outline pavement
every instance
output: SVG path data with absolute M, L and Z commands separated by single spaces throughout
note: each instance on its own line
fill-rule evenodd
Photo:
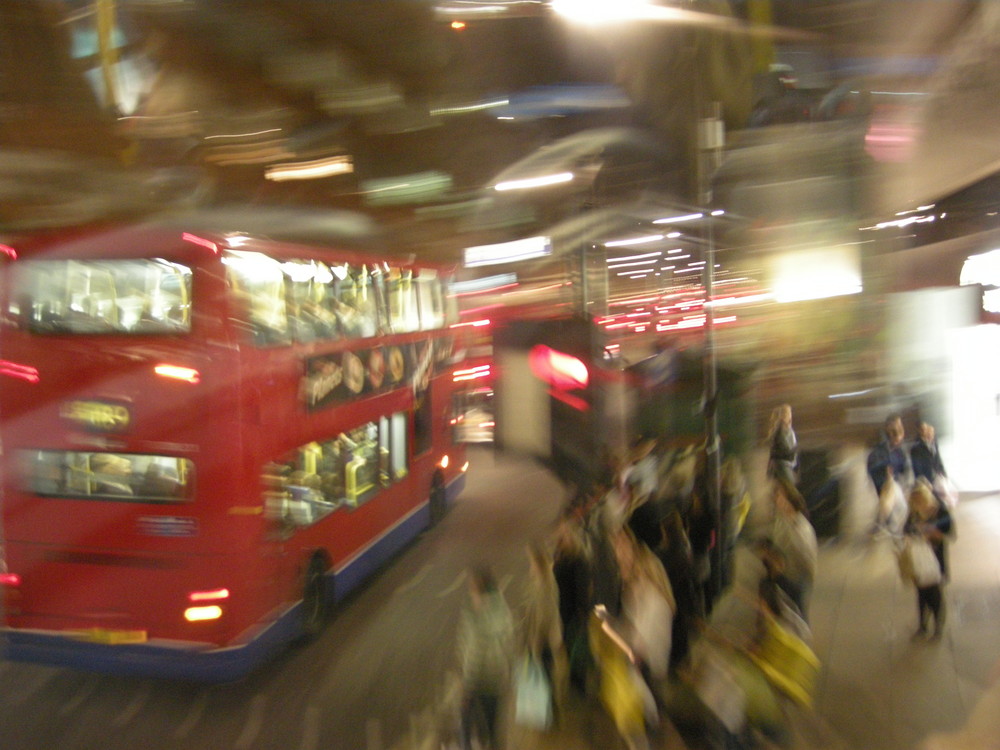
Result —
M 818 571 L 809 610 L 814 650 L 822 664 L 812 711 L 792 710 L 790 750 L 1000 750 L 1000 494 L 963 494 L 954 514 L 958 538 L 950 544 L 950 579 L 945 588 L 947 624 L 941 640 L 914 639 L 917 617 L 915 589 L 900 580 L 892 540 L 869 535 L 877 500 L 863 474 L 863 452 L 848 453 L 838 469 L 842 489 L 838 536 L 821 540 Z M 555 729 L 534 733 L 508 722 L 506 750 L 618 750 L 625 747 L 597 702 L 577 699 Z M 667 720 L 650 743 L 650 750 L 691 750 L 702 745 L 687 735 L 690 745 Z M 451 750 L 457 745 L 439 742 L 407 746 L 407 750 Z M 970 724 L 979 725 L 980 735 L 974 738 Z M 765 518 L 769 510 L 757 506 L 754 510 Z
M 1000 734 L 994 736 L 994 745 L 959 743 L 959 734 L 975 707 L 1000 670 L 1000 514 L 1000 494 L 962 500 L 955 513 L 958 536 L 950 550 L 951 580 L 946 587 L 947 626 L 939 641 L 913 638 L 917 622 L 915 589 L 901 582 L 890 538 L 845 538 L 825 543 L 820 550 L 819 571 L 810 606 L 815 651 L 822 663 L 813 712 L 793 711 L 793 749 L 798 750 L 920 750 L 927 748 L 977 750 L 1000 747 Z M 612 750 L 624 747 L 607 719 L 595 705 L 578 701 L 561 727 L 543 734 L 511 728 L 507 747 L 513 750 Z M 666 723 L 651 745 L 654 750 L 688 748 L 674 726 Z
M 813 711 L 792 711 L 793 750 L 1000 750 L 1000 498 L 1000 494 L 963 494 L 954 514 L 957 537 L 949 546 L 950 580 L 945 587 L 946 627 L 941 640 L 915 639 L 917 612 L 915 590 L 900 579 L 892 539 L 869 536 L 877 500 L 864 472 L 864 451 L 847 448 L 838 456 L 835 470 L 842 486 L 838 536 L 821 541 L 817 578 L 809 607 L 814 649 L 822 664 Z M 603 750 L 623 747 L 606 718 L 594 705 L 579 704 L 565 725 L 545 736 L 511 735 L 510 750 Z M 667 723 L 651 745 L 652 749 L 687 747 L 674 727 Z M 982 726 L 985 720 L 991 740 L 971 737 L 970 723 Z M 766 515 L 766 507 L 755 510 Z

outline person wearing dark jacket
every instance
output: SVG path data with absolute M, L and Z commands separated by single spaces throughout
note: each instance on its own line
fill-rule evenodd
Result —
M 914 477 L 924 477 L 933 486 L 938 476 L 947 476 L 938 448 L 934 427 L 929 423 L 922 421 L 918 424 L 918 438 L 910 449 L 910 455 Z
M 908 479 L 912 469 L 909 455 L 903 446 L 904 430 L 901 418 L 897 415 L 892 415 L 886 419 L 884 431 L 881 440 L 870 452 L 867 459 L 867 471 L 875 487 L 877 493 L 880 497 L 884 485 L 889 478 L 893 478 L 904 484 L 908 483 Z

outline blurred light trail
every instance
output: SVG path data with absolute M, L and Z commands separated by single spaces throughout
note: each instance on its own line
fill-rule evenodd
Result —
M 4 375 L 25 381 L 33 384 L 40 382 L 40 378 L 37 368 L 30 366 L 21 364 L 6 360 L 0 360 L 0 375 Z
M 350 157 L 341 155 L 332 157 L 301 162 L 276 165 L 268 168 L 265 173 L 265 178 L 276 182 L 292 180 L 316 179 L 354 172 L 353 162 Z
M 666 237 L 662 234 L 655 234 L 629 239 L 617 240 L 604 243 L 604 247 L 608 248 L 615 247 L 629 246 L 641 244 L 645 244 L 662 240 Z
M 190 233 L 186 232 L 182 234 L 182 240 L 205 248 L 218 255 L 219 250 L 218 245 L 210 240 L 198 236 Z
M 654 220 L 652 223 L 657 224 L 663 224 L 685 222 L 704 218 L 704 214 L 699 212 L 697 213 L 693 213 L 670 217 L 666 217 Z
M 466 268 L 532 259 L 546 256 L 552 254 L 552 243 L 550 237 L 538 236 L 507 242 L 466 248 L 464 255 L 464 264 Z
M 531 189 L 565 183 L 572 181 L 574 178 L 573 172 L 562 172 L 554 174 L 508 181 L 502 182 L 495 185 L 494 189 L 501 192 L 506 191 L 526 189 Z

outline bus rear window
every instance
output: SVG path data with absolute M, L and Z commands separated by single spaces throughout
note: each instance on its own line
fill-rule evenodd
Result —
M 189 332 L 191 316 L 191 269 L 160 259 L 123 259 L 119 260 L 25 260 L 11 266 L 12 279 L 8 297 L 8 313 L 32 331 L 41 332 L 83 334 L 106 333 L 129 334 L 152 334 Z
M 44 496 L 154 503 L 190 502 L 194 493 L 194 465 L 189 459 L 156 455 L 65 451 L 27 450 L 21 452 L 21 470 L 23 490 Z

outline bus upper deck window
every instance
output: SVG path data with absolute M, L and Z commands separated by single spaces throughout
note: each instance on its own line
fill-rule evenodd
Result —
M 26 260 L 14 269 L 8 313 L 18 318 L 22 325 L 35 332 L 80 334 L 103 333 L 126 334 L 154 334 L 186 332 L 190 330 L 191 310 L 191 268 L 160 259 L 95 260 Z
M 223 258 L 230 287 L 235 297 L 243 302 L 247 318 L 256 344 L 266 346 L 286 344 L 290 342 L 289 324 L 287 310 L 285 274 L 280 262 L 262 253 L 245 251 L 230 250 Z

